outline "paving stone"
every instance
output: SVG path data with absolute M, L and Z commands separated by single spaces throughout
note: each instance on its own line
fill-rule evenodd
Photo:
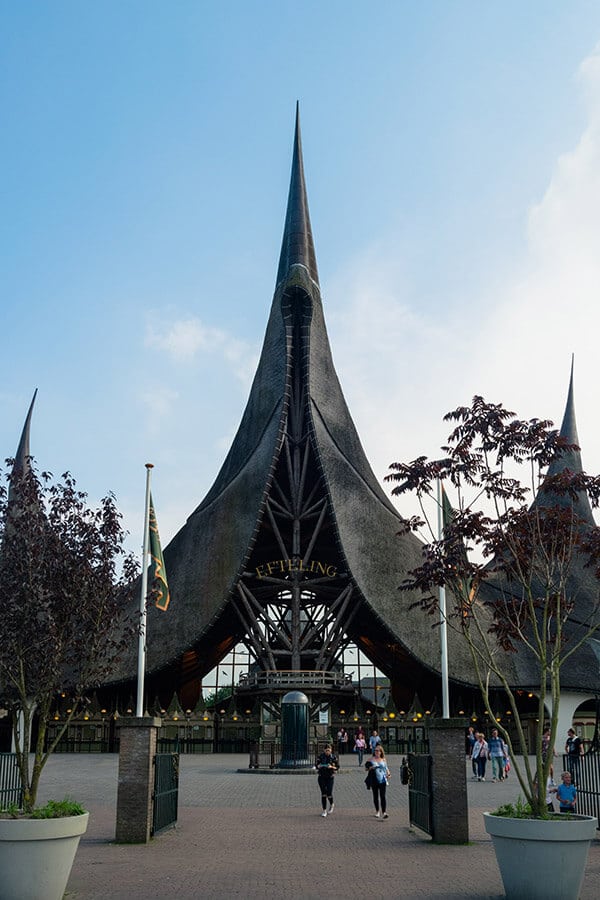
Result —
M 358 893 L 412 900 L 430 898 L 495 900 L 504 896 L 491 842 L 483 827 L 482 811 L 493 809 L 502 801 L 515 800 L 519 792 L 515 778 L 501 784 L 468 782 L 470 841 L 468 846 L 434 846 L 428 836 L 408 826 L 408 789 L 399 782 L 400 757 L 389 757 L 392 778 L 388 791 L 388 821 L 374 820 L 371 795 L 364 786 L 364 771 L 357 765 L 345 765 L 335 780 L 335 814 L 322 819 L 316 775 L 262 775 L 236 771 L 247 766 L 248 758 L 237 755 L 181 756 L 178 826 L 156 837 L 147 845 L 118 845 L 114 843 L 118 760 L 116 755 L 53 755 L 43 776 L 40 800 L 68 795 L 82 802 L 91 811 L 89 831 L 82 839 L 68 886 L 66 900 L 155 900 L 234 897 L 300 900 L 353 897 Z M 596 900 L 600 895 L 600 839 L 592 844 L 581 899 Z

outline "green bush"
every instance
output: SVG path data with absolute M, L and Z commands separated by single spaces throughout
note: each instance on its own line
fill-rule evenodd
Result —
M 34 809 L 31 814 L 31 818 L 38 819 L 50 819 L 81 815 L 85 814 L 86 810 L 78 803 L 68 798 L 61 801 L 51 800 L 46 803 L 45 806 Z

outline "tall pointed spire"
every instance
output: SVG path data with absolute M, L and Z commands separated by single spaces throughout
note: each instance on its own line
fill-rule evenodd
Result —
M 573 387 L 574 379 L 574 354 L 572 357 L 570 377 L 567 401 L 560 431 L 560 435 L 570 443 L 579 446 L 579 442 L 576 423 L 574 401 L 574 391 Z M 549 474 L 554 474 L 567 468 L 572 471 L 577 472 L 582 472 L 582 467 L 581 454 L 579 450 L 574 450 L 567 454 L 564 454 L 552 463 L 549 469 Z
M 293 157 L 285 225 L 277 277 L 277 284 L 285 279 L 291 267 L 296 264 L 304 266 L 313 280 L 318 284 L 318 273 L 307 199 L 302 150 L 299 114 L 299 106 L 297 102 Z
M 27 414 L 14 460 L 13 467 L 9 484 L 9 499 L 12 493 L 12 489 L 13 479 L 19 475 L 28 472 L 30 468 L 30 429 L 33 410 L 34 405 L 37 394 L 37 388 L 36 388 Z
M 574 355 L 572 355 L 570 378 L 566 406 L 559 434 L 570 444 L 579 445 L 579 441 L 576 422 L 574 399 Z M 583 473 L 583 467 L 580 449 L 574 449 L 560 455 L 550 465 L 548 469 L 548 475 L 553 476 L 567 469 L 574 473 Z M 582 519 L 590 524 L 595 524 L 591 507 L 587 493 L 580 493 L 576 502 L 577 513 Z

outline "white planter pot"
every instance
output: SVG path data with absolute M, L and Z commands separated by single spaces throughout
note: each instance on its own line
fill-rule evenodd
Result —
M 506 895 L 510 900 L 577 900 L 580 894 L 590 843 L 596 833 L 597 821 L 596 817 L 576 816 L 560 820 L 537 820 L 505 818 L 484 813 L 485 829 L 491 836 Z
M 83 815 L 53 819 L 0 819 L 0 900 L 62 900 L 81 835 L 87 830 L 89 812 Z

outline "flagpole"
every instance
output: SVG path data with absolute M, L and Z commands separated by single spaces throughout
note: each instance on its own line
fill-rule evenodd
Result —
M 144 714 L 144 687 L 146 644 L 146 622 L 147 614 L 146 610 L 148 586 L 149 523 L 150 493 L 150 481 L 153 464 L 146 462 L 146 481 L 144 527 L 141 592 L 140 597 L 140 628 L 138 642 L 137 691 L 136 717 L 142 718 Z
M 443 718 L 446 719 L 450 718 L 448 667 L 447 629 L 446 610 L 446 597 L 445 586 L 441 585 L 439 590 L 440 631 L 441 649 L 441 668 Z M 441 480 L 438 477 L 437 483 L 438 519 L 438 539 L 442 540 L 443 532 L 443 512 Z

